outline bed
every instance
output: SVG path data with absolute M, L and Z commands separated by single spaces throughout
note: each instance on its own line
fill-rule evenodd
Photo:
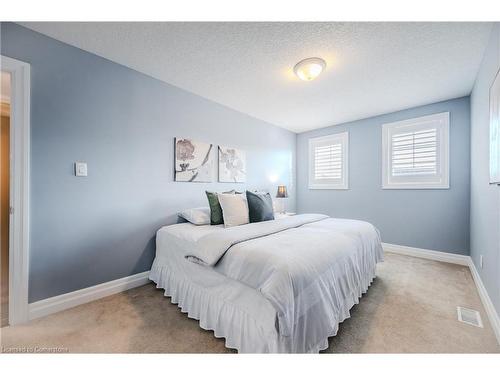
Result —
M 384 259 L 379 232 L 372 224 L 362 221 L 333 218 L 317 214 L 304 214 L 229 228 L 219 225 L 196 225 L 184 223 L 162 227 L 156 234 L 156 255 L 149 277 L 176 304 L 190 317 L 198 320 L 201 328 L 214 331 L 215 336 L 225 338 L 226 347 L 236 349 L 241 353 L 316 353 L 328 347 L 328 337 L 336 335 L 340 323 L 350 316 L 349 311 L 366 291 L 375 277 L 376 264 Z

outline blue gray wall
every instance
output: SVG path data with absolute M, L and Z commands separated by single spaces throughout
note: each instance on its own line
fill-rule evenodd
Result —
M 500 68 L 500 23 L 494 26 L 471 96 L 471 211 L 470 215 L 471 251 L 471 256 L 491 299 L 499 313 L 500 311 L 500 186 L 489 184 L 489 90 L 495 76 Z M 483 269 L 480 268 L 479 256 L 483 254 Z
M 275 190 L 278 183 L 288 184 L 291 194 L 287 204 L 290 209 L 295 209 L 294 184 L 296 134 L 235 111 L 132 70 L 11 23 L 1 23 L 1 54 L 31 63 L 31 232 L 29 298 L 32 302 L 144 271 L 149 269 L 154 255 L 154 238 L 157 228 L 177 221 L 176 214 L 179 210 L 208 204 L 203 191 L 253 188 Z M 191 183 L 177 183 L 173 181 L 173 140 L 175 136 L 187 137 L 216 144 L 236 146 L 247 151 L 247 184 Z M 82 160 L 88 162 L 89 174 L 87 178 L 73 177 L 73 161 Z
M 469 98 L 465 97 L 343 124 L 299 134 L 297 140 L 297 194 L 298 212 L 319 212 L 338 217 L 367 220 L 379 228 L 384 242 L 421 248 L 464 254 L 469 254 L 470 141 L 469 137 L 470 125 Z M 383 190 L 381 163 L 382 124 L 446 111 L 450 112 L 450 189 L 440 190 Z M 308 190 L 308 138 L 349 131 L 349 190 Z

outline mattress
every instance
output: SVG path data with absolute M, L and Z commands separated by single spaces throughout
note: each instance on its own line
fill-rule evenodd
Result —
M 164 288 L 166 296 L 170 296 L 172 303 L 176 303 L 191 318 L 199 320 L 201 328 L 213 330 L 216 337 L 225 337 L 227 348 L 233 348 L 243 353 L 274 353 L 317 352 L 328 347 L 328 337 L 335 335 L 341 322 L 350 316 L 349 311 L 367 289 L 375 276 L 375 264 L 381 257 L 378 252 L 373 252 L 369 262 L 363 261 L 363 275 L 353 282 L 352 271 L 348 270 L 337 272 L 335 277 L 342 283 L 349 286 L 340 293 L 335 293 L 335 306 L 327 304 L 326 308 L 310 308 L 295 321 L 295 334 L 291 336 L 280 334 L 279 319 L 279 309 L 265 297 L 262 289 L 255 289 L 220 272 L 221 266 L 213 267 L 192 262 L 185 258 L 204 240 L 214 236 L 225 235 L 223 226 L 198 226 L 188 223 L 182 223 L 161 228 L 157 234 L 157 246 L 156 255 L 149 278 L 156 283 L 158 288 Z M 353 226 L 347 221 L 329 219 L 341 226 Z M 232 247 L 232 253 L 236 254 L 241 243 Z M 287 231 L 280 231 L 279 237 L 287 236 Z M 380 247 L 380 238 L 377 244 L 373 243 L 373 248 Z M 313 223 L 320 231 L 325 229 Z

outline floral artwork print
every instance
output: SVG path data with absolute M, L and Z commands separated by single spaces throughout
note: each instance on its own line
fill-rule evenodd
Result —
M 223 147 L 219 146 L 219 182 L 235 182 L 240 183 L 246 181 L 246 163 L 245 152 L 234 148 Z
M 212 182 L 213 169 L 212 144 L 204 143 L 182 138 L 175 138 L 175 181 L 194 182 Z

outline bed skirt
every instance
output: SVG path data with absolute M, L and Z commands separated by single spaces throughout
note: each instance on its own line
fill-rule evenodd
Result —
M 164 295 L 170 297 L 173 304 L 177 304 L 183 313 L 187 313 L 188 317 L 199 321 L 200 327 L 206 330 L 212 330 L 216 338 L 225 338 L 225 346 L 236 350 L 240 353 L 316 353 L 329 347 L 328 338 L 336 335 L 341 322 L 350 317 L 349 311 L 354 305 L 359 303 L 360 298 L 368 289 L 375 277 L 375 264 L 366 271 L 356 285 L 351 285 L 351 294 L 344 296 L 342 307 L 329 312 L 328 316 L 315 316 L 313 312 L 297 323 L 298 327 L 297 334 L 292 337 L 284 337 L 279 335 L 277 329 L 268 329 L 269 326 L 276 327 L 276 316 L 275 321 L 262 324 L 263 317 L 259 315 L 253 315 L 233 301 L 221 297 L 220 293 L 214 293 L 208 288 L 193 282 L 184 276 L 178 275 L 156 257 L 152 266 L 149 278 L 156 283 L 157 287 L 165 290 Z M 322 319 L 323 327 L 319 330 L 308 330 L 308 323 L 318 319 Z

